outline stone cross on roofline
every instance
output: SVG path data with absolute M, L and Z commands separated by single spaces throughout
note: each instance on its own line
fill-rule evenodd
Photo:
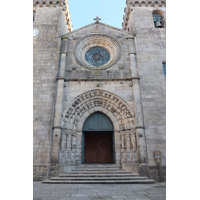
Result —
M 100 23 L 98 22 L 102 19 L 97 16 L 97 17 L 93 19 L 97 21 L 94 23 Z

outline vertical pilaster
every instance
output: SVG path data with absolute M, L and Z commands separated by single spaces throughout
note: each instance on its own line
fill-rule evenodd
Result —
M 137 62 L 136 49 L 134 43 L 135 38 L 128 38 L 129 42 L 129 50 L 130 62 L 130 66 L 132 73 L 132 74 L 133 94 L 134 98 L 135 118 L 136 116 L 135 125 L 136 133 L 137 147 L 138 157 L 140 165 L 140 172 L 141 170 L 145 173 L 142 174 L 147 174 L 147 155 L 146 142 L 144 125 L 143 112 L 142 106 L 142 102 L 140 88 L 140 80 L 138 70 Z M 142 169 L 145 168 L 145 170 Z
M 64 87 L 64 81 L 66 65 L 66 53 L 65 48 L 62 47 L 62 49 L 60 57 L 60 66 L 58 75 L 57 80 L 57 92 L 56 97 L 55 112 L 53 129 L 52 148 L 52 164 L 55 165 L 58 163 L 58 156 L 60 148 L 61 136 L 61 125 L 62 115 L 63 105 Z M 63 46 L 63 43 L 62 44 Z M 66 46 L 66 43 L 65 44 Z

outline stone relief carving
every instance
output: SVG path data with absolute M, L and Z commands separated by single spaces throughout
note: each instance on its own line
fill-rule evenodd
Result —
M 76 130 L 76 126 L 78 122 L 77 120 L 74 120 L 73 125 L 73 130 Z
M 77 149 L 77 142 L 78 138 L 76 138 L 76 133 L 79 121 L 79 120 L 86 112 L 90 113 L 92 108 L 95 110 L 96 107 L 106 110 L 111 114 L 112 114 L 118 124 L 118 129 L 115 131 L 119 131 L 120 141 L 119 148 L 120 154 L 121 159 L 128 162 L 130 155 L 130 150 L 135 150 L 136 146 L 135 142 L 134 123 L 134 111 L 129 108 L 125 101 L 118 96 L 114 94 L 104 90 L 100 89 L 96 89 L 84 93 L 76 97 L 71 103 L 67 109 L 63 112 L 62 125 L 62 130 L 66 130 L 66 147 L 68 151 Z M 65 139 L 63 136 L 62 139 Z
M 74 134 L 72 134 L 71 143 L 71 147 L 72 149 L 76 149 L 76 135 Z
M 110 111 L 116 118 L 120 120 L 121 119 L 134 118 L 134 114 L 122 99 L 116 95 L 104 90 L 96 89 L 97 90 L 92 90 L 87 92 L 80 95 L 75 99 L 73 101 L 69 107 L 64 111 L 63 118 L 63 127 L 65 127 L 65 123 L 68 122 L 73 124 L 73 131 L 74 129 L 75 131 L 78 120 L 84 113 L 92 108 L 97 107 L 101 107 L 106 109 Z M 125 125 L 122 119 L 119 123 L 120 125 L 120 130 L 124 130 L 125 129 Z
M 120 130 L 125 130 L 125 126 L 122 120 L 119 121 L 119 126 Z
M 61 145 L 61 150 L 71 150 L 76 149 L 76 141 L 77 141 L 76 137 L 76 133 L 66 129 L 62 129 Z
M 125 137 L 126 150 L 129 150 L 130 148 L 130 132 L 127 132 L 126 130 Z
M 135 136 L 136 138 L 135 131 L 136 130 L 132 129 L 130 130 L 126 130 L 120 131 L 121 148 L 122 149 L 126 150 L 129 149 L 136 149 L 136 141 Z
M 132 129 L 130 135 L 131 145 L 131 149 L 136 149 L 136 139 L 135 141 L 136 134 L 135 130 Z

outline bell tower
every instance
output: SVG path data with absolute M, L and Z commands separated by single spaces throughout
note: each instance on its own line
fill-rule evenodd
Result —
M 33 104 L 34 108 L 33 121 L 33 165 L 34 163 L 33 172 L 33 176 L 35 181 L 39 181 L 44 179 L 48 174 L 49 168 L 51 164 L 50 153 L 51 146 L 52 140 L 52 127 L 54 127 L 53 121 L 54 117 L 54 112 L 57 90 L 58 72 L 60 59 L 61 39 L 61 35 L 65 34 L 73 29 L 68 8 L 68 4 L 66 0 L 33 0 L 33 59 Z
M 138 73 L 139 73 L 141 97 L 144 123 L 143 128 L 145 132 L 147 149 L 148 163 L 148 169 L 150 177 L 158 180 L 159 173 L 157 163 L 155 157 L 155 152 L 160 152 L 162 177 L 165 177 L 166 155 L 166 83 L 166 0 L 126 0 L 127 7 L 124 9 L 125 12 L 122 25 L 123 29 L 135 35 L 134 45 L 136 50 L 135 57 L 136 55 Z

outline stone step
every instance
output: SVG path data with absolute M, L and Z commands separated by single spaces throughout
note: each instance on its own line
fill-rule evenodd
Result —
M 72 171 L 126 171 L 124 169 L 118 168 L 76 168 L 74 169 L 70 170 Z
M 117 177 L 110 177 L 106 176 L 102 177 L 85 177 L 79 176 L 81 177 L 52 177 L 51 180 L 146 180 L 146 177 L 141 177 L 127 176 L 123 177 L 125 176 Z
M 98 164 L 92 165 L 94 164 L 85 164 L 80 166 L 76 166 L 75 169 L 72 170 L 68 172 L 61 174 L 60 173 L 58 177 L 51 177 L 51 180 L 42 181 L 44 182 L 42 183 L 67 184 L 137 184 L 144 183 L 142 184 L 149 183 L 155 183 L 155 181 L 146 177 L 142 177 L 135 173 L 128 171 L 125 170 L 118 166 L 111 164 L 110 165 Z
M 73 171 L 65 173 L 66 174 L 91 174 L 89 173 L 98 174 L 132 174 L 132 172 L 122 171 L 107 171 L 109 170 L 105 171 L 88 171 L 86 170 L 80 171 L 76 170 L 78 171 Z
M 133 173 L 125 174 L 95 174 L 91 173 L 85 174 L 70 173 L 68 174 L 60 174 L 59 177 L 81 177 L 79 176 L 84 177 L 106 177 L 104 176 L 109 177 L 121 177 L 121 176 L 125 177 L 129 176 L 134 177 L 139 177 L 138 174 L 131 174 Z
M 121 168 L 121 167 L 114 164 L 110 165 L 111 164 L 107 165 L 93 164 L 83 164 L 79 166 L 76 166 L 76 168 Z
M 43 181 L 43 183 L 50 184 L 150 184 L 155 183 L 155 180 L 149 179 L 145 179 L 147 180 L 49 180 Z

